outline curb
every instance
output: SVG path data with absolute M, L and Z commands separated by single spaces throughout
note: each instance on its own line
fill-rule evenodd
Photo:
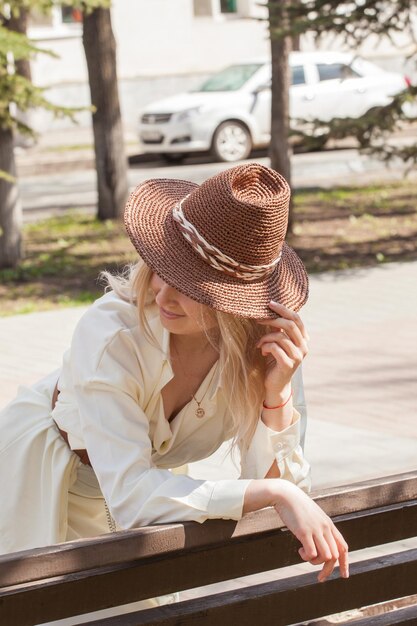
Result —
M 16 155 L 16 164 L 18 177 L 28 177 L 47 174 L 56 174 L 66 172 L 95 169 L 95 156 L 91 153 L 78 153 L 74 152 L 70 158 L 59 158 L 53 153 L 47 158 L 40 154 L 26 155 Z M 160 160 L 157 156 L 149 154 L 132 154 L 127 156 L 129 165 L 133 165 L 145 163 L 156 163 Z

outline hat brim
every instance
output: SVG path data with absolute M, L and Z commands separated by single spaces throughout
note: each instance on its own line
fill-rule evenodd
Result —
M 184 238 L 172 217 L 172 209 L 181 200 L 199 186 L 188 181 L 168 179 L 152 179 L 138 186 L 129 197 L 125 212 L 125 224 L 128 235 L 139 254 L 148 266 L 168 284 L 192 299 L 220 311 L 243 317 L 265 319 L 272 318 L 276 316 L 267 304 L 272 300 L 278 302 L 295 311 L 299 310 L 308 299 L 308 278 L 306 270 L 300 258 L 291 247 L 284 242 L 281 259 L 274 271 L 263 279 L 250 282 L 236 279 L 221 272 L 207 264 Z

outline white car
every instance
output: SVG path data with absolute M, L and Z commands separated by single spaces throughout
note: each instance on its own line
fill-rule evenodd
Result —
M 271 78 L 271 67 L 269 59 L 257 59 L 231 66 L 212 76 L 195 91 L 180 94 L 152 103 L 143 110 L 139 122 L 139 139 L 142 152 L 162 155 L 168 160 L 179 160 L 190 153 L 211 151 L 217 160 L 231 162 L 247 158 L 252 148 L 268 146 L 270 140 Z M 289 55 L 292 80 L 290 91 L 290 105 L 291 125 L 296 128 L 298 120 L 320 119 L 324 121 L 337 117 L 358 117 L 374 107 L 388 104 L 392 96 L 402 91 L 410 84 L 407 78 L 397 73 L 388 72 L 369 62 L 351 54 L 328 52 L 294 52 Z

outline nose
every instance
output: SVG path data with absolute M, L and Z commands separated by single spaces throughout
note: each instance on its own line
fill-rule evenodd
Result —
M 176 302 L 176 297 L 177 293 L 176 289 L 172 287 L 166 283 L 160 278 L 158 281 L 156 294 L 155 299 L 156 305 L 164 307 L 168 304 Z

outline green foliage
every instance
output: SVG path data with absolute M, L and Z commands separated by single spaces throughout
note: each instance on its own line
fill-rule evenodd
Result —
M 37 10 L 46 13 L 51 9 L 54 3 L 53 0 L 0 0 L 0 14 L 7 18 L 9 15 L 18 16 L 21 10 Z
M 341 35 L 348 44 L 358 46 L 371 34 L 391 37 L 395 32 L 413 34 L 412 12 L 417 8 L 415 0 L 353 0 L 347 2 L 339 0 L 272 0 L 266 5 L 272 10 L 276 10 L 276 4 L 284 5 L 288 20 L 285 24 L 274 24 L 273 36 L 279 37 L 299 35 L 308 31 L 314 33 L 318 36 L 330 33 Z
M 25 37 L 20 34 L 10 30 L 0 24 L 0 55 L 4 58 L 8 52 L 12 52 L 15 60 L 28 59 L 32 58 L 36 52 L 43 52 L 55 56 L 52 52 L 39 48 L 34 45 Z M 0 71 L 5 69 L 4 67 L 0 67 Z
M 309 133 L 298 130 L 290 133 L 301 139 L 306 146 L 313 146 L 318 138 L 323 146 L 329 139 L 340 140 L 353 136 L 357 141 L 361 152 L 373 155 L 388 163 L 395 159 L 399 159 L 408 165 L 408 171 L 417 165 L 417 145 L 409 144 L 402 145 L 390 142 L 389 137 L 395 133 L 405 128 L 412 122 L 417 121 L 417 115 L 411 116 L 408 112 L 407 105 L 415 103 L 417 96 L 417 86 L 411 86 L 394 97 L 390 104 L 372 108 L 359 118 L 334 118 L 326 122 L 316 119 L 309 122 Z
M 15 178 L 6 172 L 0 170 L 0 181 L 3 180 L 4 180 L 7 182 L 11 183 L 15 182 Z M 2 233 L 0 228 L 0 230 L 0 236 Z
M 61 3 L 66 5 L 70 6 L 75 9 L 79 9 L 84 12 L 88 13 L 96 9 L 101 8 L 105 9 L 110 8 L 111 4 L 111 0 L 73 0 Z
M 408 58 L 414 58 L 417 62 L 417 0 L 353 0 L 348 2 L 337 0 L 271 0 L 268 4 L 270 12 L 270 31 L 272 39 L 298 35 L 308 32 L 313 34 L 318 40 L 324 35 L 332 34 L 341 38 L 344 43 L 355 49 L 371 36 L 393 40 L 398 33 L 408 39 Z M 417 164 L 417 145 L 393 145 L 389 140 L 390 135 L 402 129 L 405 124 L 417 119 L 406 114 L 407 106 L 412 110 L 417 108 L 417 86 L 411 86 L 393 98 L 390 104 L 372 109 L 359 118 L 336 118 L 325 123 L 319 120 L 308 122 L 311 132 L 307 134 L 297 130 L 290 134 L 301 136 L 307 145 L 323 144 L 329 139 L 341 139 L 353 136 L 358 142 L 361 151 L 377 156 L 387 162 L 399 158 L 411 168 Z M 277 19 L 279 15 L 284 15 L 286 19 Z
M 16 118 L 10 105 L 14 103 L 22 112 L 32 108 L 43 107 L 58 116 L 69 116 L 73 118 L 77 109 L 66 107 L 59 107 L 49 102 L 43 95 L 44 90 L 35 86 L 27 79 L 10 71 L 7 65 L 7 52 L 17 53 L 17 59 L 30 58 L 34 52 L 38 53 L 39 49 L 32 46 L 25 36 L 9 31 L 0 25 L 0 126 L 4 129 L 15 129 L 24 134 L 33 134 L 33 130 Z
M 48 110 L 57 116 L 68 116 L 74 121 L 74 113 L 86 109 L 80 108 L 57 106 L 51 103 L 44 95 L 45 90 L 35 86 L 27 79 L 15 73 L 14 68 L 14 61 L 33 59 L 34 55 L 40 53 L 55 56 L 52 52 L 38 47 L 29 41 L 25 35 L 13 31 L 8 28 L 8 20 L 11 16 L 18 17 L 21 11 L 36 10 L 47 13 L 57 3 L 53 0 L 11 0 L 7 2 L 0 0 L 0 127 L 4 129 L 13 129 L 27 135 L 34 135 L 33 131 L 15 116 L 12 104 L 21 111 L 40 107 Z M 110 0 L 72 0 L 64 4 L 87 11 L 100 7 L 107 8 L 110 4 Z
M 30 128 L 16 118 L 10 105 L 13 104 L 22 111 L 41 107 L 50 111 L 57 116 L 67 116 L 74 120 L 75 113 L 86 108 L 80 108 L 57 106 L 48 101 L 44 94 L 45 90 L 34 86 L 30 81 L 14 72 L 13 61 L 32 59 L 34 55 L 40 53 L 55 56 L 52 52 L 38 47 L 31 43 L 26 36 L 11 30 L 7 27 L 8 20 L 11 15 L 17 17 L 22 10 L 28 11 L 35 10 L 48 13 L 55 4 L 64 4 L 51 0 L 0 0 L 0 127 L 8 129 L 15 129 L 24 134 L 34 134 Z M 106 8 L 110 6 L 110 0 L 73 0 L 65 2 L 65 6 L 70 6 L 86 11 L 93 10 L 100 7 Z
M 18 16 L 21 10 L 28 10 L 26 11 L 36 10 L 47 14 L 54 6 L 67 6 L 87 12 L 99 8 L 109 8 L 111 5 L 111 0 L 68 0 L 60 2 L 56 0 L 0 0 L 0 14 L 7 17 L 11 13 L 14 17 Z

